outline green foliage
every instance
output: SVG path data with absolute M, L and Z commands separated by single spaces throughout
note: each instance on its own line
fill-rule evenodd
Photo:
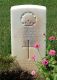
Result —
M 57 50 L 55 46 L 55 45 L 57 41 L 55 40 L 47 40 L 49 44 L 47 46 L 47 52 L 45 57 L 43 58 L 46 59 L 48 60 L 48 65 L 43 65 L 42 62 L 43 59 L 42 60 L 41 59 L 39 63 L 37 60 L 36 65 L 38 68 L 37 74 L 38 72 L 39 74 L 41 79 L 38 78 L 40 77 L 37 77 L 37 80 L 39 79 L 40 80 L 43 78 L 45 79 L 43 80 L 57 80 Z M 49 51 L 51 50 L 55 50 L 56 52 L 56 54 L 52 56 L 53 55 L 49 55 Z
M 46 80 L 50 80 L 51 79 L 47 77 Z
M 7 70 L 9 70 L 12 65 L 14 61 L 14 58 L 10 56 L 1 56 L 0 54 L 0 71 Z
M 57 74 L 54 74 L 54 80 L 57 80 Z

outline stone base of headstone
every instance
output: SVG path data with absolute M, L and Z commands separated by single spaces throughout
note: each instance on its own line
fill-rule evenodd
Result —
M 20 67 L 24 70 L 30 71 L 35 70 L 37 70 L 37 68 L 33 61 L 27 60 L 22 60 L 24 61 L 18 60 L 17 60 L 19 64 Z

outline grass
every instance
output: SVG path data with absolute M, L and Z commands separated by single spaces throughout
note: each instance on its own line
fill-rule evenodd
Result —
M 57 0 L 0 0 L 0 54 L 5 55 L 12 53 L 11 52 L 11 33 L 10 20 L 10 7 L 14 5 L 28 4 L 32 4 L 43 5 L 47 7 L 47 37 L 51 36 L 52 35 L 56 35 L 57 37 Z

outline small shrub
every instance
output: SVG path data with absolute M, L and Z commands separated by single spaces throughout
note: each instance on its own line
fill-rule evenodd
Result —
M 14 62 L 15 58 L 14 58 L 10 56 L 4 56 L 0 55 L 0 71 L 2 71 L 9 70 L 12 65 Z
M 28 72 L 21 69 L 14 57 L 8 56 L 1 56 L 0 54 L 0 80 L 34 80 L 34 77 L 29 73 Z
M 57 46 L 55 46 L 57 42 L 57 38 L 54 36 L 50 36 L 52 37 L 49 37 L 47 41 L 48 41 L 47 47 L 46 54 L 44 58 L 42 57 L 40 51 L 39 53 L 39 48 L 41 48 L 37 46 L 40 44 L 36 43 L 38 44 L 35 44 L 34 49 L 35 47 L 38 51 L 39 57 L 40 55 L 40 60 L 38 62 L 37 57 L 35 54 L 32 58 L 32 59 L 35 63 L 38 69 L 36 73 L 35 71 L 36 74 L 34 74 L 38 76 L 36 76 L 36 80 L 57 80 Z

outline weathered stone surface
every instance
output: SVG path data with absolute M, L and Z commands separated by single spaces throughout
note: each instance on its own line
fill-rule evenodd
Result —
M 44 34 L 46 35 L 46 7 L 42 6 L 32 5 L 17 5 L 19 6 L 15 6 L 11 7 L 11 46 L 12 56 L 16 56 L 16 58 L 18 61 L 20 66 L 25 69 L 31 70 L 35 68 L 36 68 L 32 60 L 31 59 L 32 55 L 35 54 L 38 56 L 38 61 L 39 59 L 39 55 L 38 50 L 33 48 L 33 46 L 37 41 L 40 45 L 40 46 L 39 50 L 43 58 L 45 56 L 46 48 L 46 43 L 45 39 L 46 41 L 46 36 L 43 35 Z M 28 15 L 28 19 L 27 17 Z M 29 44 L 28 42 L 29 40 Z M 24 18 L 26 19 L 23 19 Z

